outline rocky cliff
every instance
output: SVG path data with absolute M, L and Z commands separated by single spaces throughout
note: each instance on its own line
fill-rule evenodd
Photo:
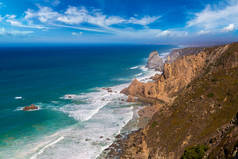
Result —
M 155 79 L 153 82 L 143 83 L 140 82 L 135 79 L 128 88 L 124 89 L 122 93 L 132 96 L 138 97 L 140 99 L 146 98 L 152 100 L 159 100 L 168 103 L 172 102 L 176 96 L 178 92 L 182 89 L 196 77 L 203 72 L 206 67 L 209 63 L 213 63 L 219 55 L 227 49 L 227 47 L 219 47 L 213 50 L 213 55 L 208 54 L 209 50 L 198 52 L 193 53 L 195 54 L 189 53 L 189 55 L 180 54 L 175 61 L 170 63 L 166 62 L 163 68 L 163 75 L 155 75 L 157 76 L 152 78 Z M 198 50 L 204 50 L 203 48 Z M 197 49 L 194 50 L 198 51 Z M 188 49 L 191 50 L 193 49 Z
M 182 56 L 178 56 L 174 61 L 164 65 L 163 74 L 154 77 L 152 82 L 144 83 L 134 80 L 129 87 L 121 92 L 134 97 L 145 102 L 149 102 L 153 105 L 162 105 L 152 117 L 149 123 L 144 128 L 132 133 L 120 143 L 120 150 L 116 154 L 121 158 L 136 158 L 140 159 L 149 158 L 169 158 L 173 159 L 182 158 L 233 158 L 238 155 L 238 140 L 237 133 L 238 131 L 236 115 L 238 111 L 238 43 L 232 43 L 232 44 L 210 48 L 203 48 L 199 51 L 192 53 L 192 52 Z

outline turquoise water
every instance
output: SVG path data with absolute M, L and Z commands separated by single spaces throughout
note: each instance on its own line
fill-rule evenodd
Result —
M 132 117 L 132 105 L 121 100 L 127 97 L 119 93 L 134 77 L 143 80 L 155 72 L 145 70 L 144 66 L 149 53 L 154 50 L 158 50 L 162 55 L 175 46 L 148 45 L 144 46 L 124 46 L 94 46 L 48 47 L 24 47 L 0 48 L 0 151 L 0 158 L 59 158 L 95 158 L 101 150 L 111 143 L 115 135 L 120 129 Z M 40 110 L 27 112 L 21 111 L 23 106 L 34 104 L 40 107 Z M 112 87 L 113 92 L 109 93 L 101 88 L 104 87 Z M 67 99 L 67 94 L 73 95 L 73 99 Z M 21 99 L 15 99 L 15 97 L 21 97 Z

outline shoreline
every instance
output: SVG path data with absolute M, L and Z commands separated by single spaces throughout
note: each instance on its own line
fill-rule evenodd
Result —
M 144 126 L 125 134 L 119 134 L 113 143 L 105 151 L 104 159 L 119 158 L 179 158 L 186 156 L 199 156 L 211 158 L 224 158 L 224 156 L 237 156 L 237 133 L 238 129 L 237 118 L 237 102 L 231 94 L 237 94 L 237 89 L 233 86 L 237 84 L 237 71 L 238 67 L 237 56 L 238 43 L 235 43 L 211 48 L 186 48 L 173 53 L 168 56 L 168 61 L 164 65 L 162 75 L 154 76 L 152 82 L 141 82 L 137 80 L 133 81 L 130 86 L 122 91 L 130 99 L 145 101 L 145 103 L 151 103 L 151 106 L 145 106 L 137 111 L 138 117 L 137 121 L 148 119 Z M 193 152 L 191 150 L 200 148 L 203 152 Z M 131 123 L 129 121 L 126 127 L 130 127 Z M 154 51 L 152 56 L 156 56 Z
M 120 151 L 124 148 L 130 145 L 127 140 L 131 138 L 137 138 L 137 133 L 141 134 L 141 136 L 145 136 L 143 130 L 147 125 L 150 121 L 155 113 L 159 111 L 167 103 L 168 105 L 171 101 L 165 101 L 158 99 L 155 101 L 149 96 L 145 97 L 141 96 L 132 95 L 123 89 L 122 93 L 128 96 L 128 100 L 130 96 L 134 100 L 141 105 L 137 111 L 133 111 L 133 116 L 131 120 L 121 129 L 119 134 L 115 138 L 112 144 L 102 151 L 102 153 L 96 159 L 104 159 L 119 158 L 122 152 Z M 146 65 L 142 66 L 145 69 L 147 69 L 148 75 L 145 77 L 137 80 L 136 78 L 130 82 L 130 85 L 133 85 L 134 81 L 141 83 L 147 84 L 151 82 L 155 82 L 163 76 L 164 69 L 164 65 L 174 62 L 177 58 L 191 54 L 195 51 L 195 52 L 199 52 L 202 50 L 199 48 L 175 48 L 168 50 L 170 51 L 161 57 L 157 51 L 152 51 L 150 54 Z M 155 68 L 150 68 L 149 64 L 151 61 L 151 65 L 158 64 Z M 135 84 L 135 88 L 131 89 L 136 89 L 142 85 Z M 161 61 L 162 63 L 163 66 L 161 66 Z M 130 87 L 124 89 L 128 89 Z M 142 143 L 137 143 L 140 144 Z
M 110 145 L 101 152 L 99 156 L 95 157 L 98 159 L 104 159 L 119 158 L 121 153 L 120 151 L 122 147 L 124 140 L 128 139 L 130 135 L 133 135 L 133 133 L 137 132 L 144 128 L 148 124 L 150 120 L 153 116 L 162 106 L 161 104 L 152 104 L 145 101 L 136 100 L 136 102 L 131 102 L 136 104 L 136 106 L 133 106 L 133 114 L 132 119 L 130 119 L 126 125 L 122 127 L 120 131 L 113 141 L 111 145 Z M 155 69 L 149 68 L 145 65 L 144 64 L 143 68 L 148 70 L 146 71 L 149 74 L 143 78 L 137 80 L 141 81 L 139 82 L 144 82 L 146 83 L 151 81 L 155 81 L 153 79 L 154 76 L 163 74 L 162 73 L 162 72 Z M 163 60 L 163 64 L 167 59 L 167 58 L 173 49 L 170 49 L 170 52 L 166 53 L 161 59 Z M 134 81 L 132 80 L 129 85 Z M 136 67 L 138 66 L 134 67 L 132 68 L 138 68 Z M 128 95 L 127 98 L 129 97 Z
M 113 140 L 112 144 L 111 144 L 102 151 L 99 156 L 95 157 L 98 159 L 106 159 L 112 157 L 110 154 L 112 150 L 113 151 L 119 148 L 122 141 L 127 138 L 130 134 L 139 130 L 145 127 L 148 122 L 148 119 L 144 118 L 140 115 L 139 114 L 140 111 L 147 107 L 146 105 L 142 106 L 138 105 L 139 106 L 133 106 L 133 114 L 132 119 L 131 119 L 121 128 L 120 132 L 116 135 L 114 140 Z M 118 156 L 114 154 L 113 157 L 118 157 Z

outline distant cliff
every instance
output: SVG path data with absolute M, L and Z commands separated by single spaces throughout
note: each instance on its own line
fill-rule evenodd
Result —
M 122 92 L 141 101 L 149 103 L 160 108 L 151 118 L 150 122 L 144 128 L 132 133 L 120 143 L 120 151 L 116 154 L 121 158 L 136 158 L 140 159 L 149 158 L 156 158 L 154 159 L 167 158 L 175 159 L 184 158 L 233 158 L 238 157 L 238 128 L 237 124 L 238 100 L 238 43 L 233 43 L 227 45 L 209 48 L 190 48 L 183 52 L 177 51 L 180 55 L 175 58 L 173 51 L 168 59 L 164 65 L 162 74 L 154 76 L 152 82 L 144 83 L 134 80 L 129 87 L 123 90 Z

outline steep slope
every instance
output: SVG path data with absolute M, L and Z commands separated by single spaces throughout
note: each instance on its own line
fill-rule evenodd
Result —
M 201 52 L 180 57 L 173 62 L 165 64 L 164 73 L 160 76 L 155 78 L 155 81 L 147 83 L 142 83 L 135 81 L 126 89 L 122 91 L 129 95 L 138 97 L 140 99 L 160 100 L 164 101 L 164 105 L 158 112 L 154 114 L 151 120 L 144 129 L 141 129 L 131 134 L 120 143 L 120 151 L 116 154 L 122 158 L 181 158 L 186 148 L 187 155 L 193 155 L 188 153 L 189 147 L 199 145 L 207 146 L 206 157 L 213 158 L 228 158 L 237 155 L 237 148 L 238 138 L 236 133 L 238 128 L 234 119 L 238 110 L 238 43 L 234 43 L 229 45 L 205 49 Z
M 190 53 L 190 54 L 186 56 L 182 55 L 177 58 L 174 62 L 170 63 L 164 63 L 163 75 L 158 75 L 154 78 L 155 80 L 151 82 L 145 83 L 140 82 L 135 79 L 128 88 L 122 90 L 122 93 L 139 98 L 139 100 L 150 99 L 151 101 L 155 100 L 159 100 L 167 103 L 171 103 L 177 95 L 177 93 L 181 90 L 195 78 L 201 74 L 210 64 L 212 64 L 228 49 L 229 45 L 219 47 L 207 49 L 201 49 L 205 50 L 194 54 Z

